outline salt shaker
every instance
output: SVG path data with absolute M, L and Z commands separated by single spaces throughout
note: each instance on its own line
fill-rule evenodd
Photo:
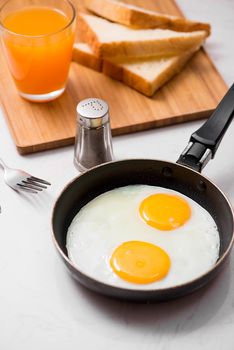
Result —
M 109 116 L 109 109 L 106 102 L 97 98 L 90 98 L 81 101 L 77 106 L 77 131 L 74 155 L 74 164 L 79 171 L 83 172 L 91 168 L 96 165 L 110 161 L 113 159 L 112 139 L 111 134 Z

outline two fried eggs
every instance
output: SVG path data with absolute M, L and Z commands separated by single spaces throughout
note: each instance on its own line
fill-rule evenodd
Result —
M 101 282 L 118 287 L 140 289 L 158 289 L 170 287 L 185 283 L 203 274 L 211 268 L 218 259 L 220 241 L 217 227 L 211 215 L 197 203 L 188 197 L 175 191 L 160 187 L 144 185 L 131 185 L 112 190 L 102 194 L 91 201 L 82 208 L 74 218 L 68 230 L 67 237 L 67 249 L 70 260 L 85 274 Z

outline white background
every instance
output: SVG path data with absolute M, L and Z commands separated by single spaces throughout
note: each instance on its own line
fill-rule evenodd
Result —
M 170 302 L 158 304 L 136 304 L 110 300 L 95 294 L 78 285 L 68 274 L 56 253 L 51 237 L 50 219 L 52 206 L 57 196 L 67 182 L 78 173 L 73 166 L 73 147 L 24 156 L 18 154 L 12 141 L 2 114 L 0 111 L 0 154 L 11 166 L 23 168 L 35 175 L 48 179 L 53 185 L 49 190 L 37 196 L 20 196 L 5 185 L 1 175 L 0 182 L 0 203 L 2 210 L 0 217 L 0 350 L 7 350 L 72 349 L 103 350 L 154 350 L 194 349 L 205 350 L 232 350 L 234 346 L 234 278 L 233 253 L 230 263 L 214 282 L 194 295 Z M 234 0 L 176 0 L 188 17 L 210 22 L 213 30 L 206 47 L 212 58 L 228 85 L 232 84 L 234 77 Z M 201 125 L 203 121 L 199 121 L 113 138 L 116 159 L 136 157 L 156 158 L 175 161 L 186 145 L 191 133 Z M 203 173 L 209 177 L 225 192 L 233 204 L 234 200 L 234 125 L 231 125 L 214 160 L 210 162 Z

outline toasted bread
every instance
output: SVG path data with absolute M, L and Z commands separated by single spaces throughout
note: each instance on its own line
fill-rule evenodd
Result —
M 92 51 L 87 44 L 81 43 L 77 43 L 74 48 L 73 59 L 79 63 L 93 69 L 100 71 L 100 67 L 102 69 L 103 73 L 122 82 L 147 96 L 152 96 L 158 89 L 175 75 L 180 72 L 186 63 L 198 48 L 199 47 L 194 48 L 191 50 L 176 56 L 164 57 L 153 57 L 146 59 L 129 59 L 125 63 L 123 60 L 113 59 L 104 59 L 102 61 Z
M 98 71 L 102 71 L 102 59 L 95 55 L 92 51 L 92 50 L 87 44 L 79 42 L 74 44 L 73 53 L 73 61 L 77 62 L 80 64 L 93 69 L 94 70 Z
M 133 29 L 119 24 L 113 23 L 99 17 L 80 13 L 79 16 L 79 29 L 82 33 L 82 40 L 90 45 L 95 55 L 102 57 L 131 57 L 138 58 L 136 57 L 175 55 L 182 53 L 200 45 L 200 44 L 208 35 L 206 31 L 197 31 L 188 33 L 159 29 Z
M 210 25 L 207 23 L 193 21 L 183 18 L 160 13 L 155 11 L 151 11 L 134 5 L 127 4 L 117 0 L 85 0 L 85 5 L 87 9 L 93 12 L 98 15 L 114 22 L 130 26 L 134 26 L 140 28 L 155 28 L 170 29 L 176 31 L 185 32 L 189 32 L 201 30 L 205 30 L 206 32 L 210 33 Z

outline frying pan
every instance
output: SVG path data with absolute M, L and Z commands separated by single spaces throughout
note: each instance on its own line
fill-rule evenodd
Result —
M 110 162 L 96 167 L 79 176 L 66 186 L 56 201 L 52 216 L 53 239 L 60 256 L 74 278 L 89 289 L 107 296 L 128 300 L 142 301 L 151 300 L 157 301 L 173 299 L 193 292 L 211 281 L 223 267 L 230 253 L 234 238 L 233 227 L 233 214 L 231 206 L 222 191 L 208 179 L 200 174 L 201 170 L 215 154 L 222 138 L 231 122 L 234 115 L 234 83 L 215 111 L 202 127 L 192 134 L 190 141 L 176 163 L 159 160 L 143 159 L 134 159 Z M 177 285 L 169 288 L 144 290 L 130 289 L 117 287 L 103 283 L 83 273 L 68 258 L 66 247 L 66 237 L 68 228 L 73 218 L 82 207 L 97 196 L 112 189 L 133 184 L 144 184 L 158 186 L 175 190 L 193 199 L 210 213 L 217 225 L 220 237 L 220 248 L 218 261 L 211 269 L 201 276 L 186 283 Z

